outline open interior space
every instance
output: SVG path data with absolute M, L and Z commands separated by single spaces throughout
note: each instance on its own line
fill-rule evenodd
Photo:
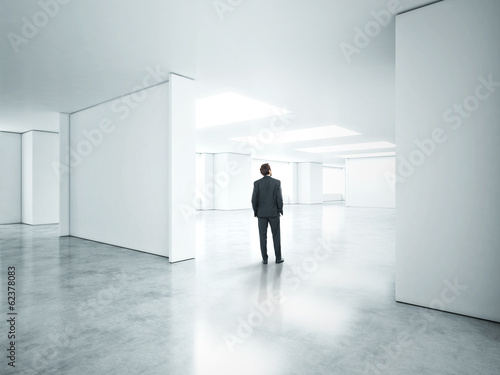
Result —
M 273 0 L 0 0 L 0 267 L 0 374 L 25 375 L 52 374 L 214 374 L 499 375 L 500 364 L 500 111 L 500 0 L 435 0 Z

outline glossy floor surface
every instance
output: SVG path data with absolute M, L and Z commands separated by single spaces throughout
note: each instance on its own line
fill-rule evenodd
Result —
M 500 324 L 402 304 L 394 302 L 395 212 L 391 209 L 346 208 L 340 203 L 307 206 L 286 206 L 282 222 L 282 248 L 285 264 L 275 265 L 271 246 L 268 266 L 261 263 L 256 219 L 249 210 L 227 212 L 210 211 L 197 213 L 197 260 L 171 264 L 164 258 L 76 238 L 57 236 L 58 226 L 0 225 L 2 310 L 0 374 L 169 374 L 346 374 L 498 374 L 500 367 Z M 16 267 L 16 369 L 7 366 L 7 266 Z

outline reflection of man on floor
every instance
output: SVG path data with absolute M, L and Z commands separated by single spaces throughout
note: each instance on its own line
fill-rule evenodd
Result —
M 268 263 L 267 244 L 267 231 L 268 223 L 270 224 L 272 233 L 276 260 L 276 263 L 283 263 L 284 260 L 281 256 L 280 233 L 280 219 L 279 214 L 283 215 L 283 201 L 280 181 L 271 177 L 272 175 L 271 167 L 266 163 L 261 166 L 260 171 L 264 177 L 254 182 L 254 188 L 252 196 L 252 204 L 254 212 L 254 216 L 258 218 L 258 222 L 260 241 L 260 246 L 264 265 Z

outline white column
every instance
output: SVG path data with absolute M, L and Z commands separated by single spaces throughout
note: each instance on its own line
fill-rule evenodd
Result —
M 193 189 L 196 185 L 195 135 L 195 110 L 192 80 L 173 74 L 169 74 L 169 121 L 167 125 L 169 129 L 169 157 L 167 162 L 169 174 L 169 197 L 168 213 L 169 217 L 169 262 L 176 262 L 194 258 L 196 245 L 195 238 L 195 224 L 194 215 L 186 215 L 185 211 L 187 206 L 194 210 L 193 204 L 194 198 Z
M 22 188 L 22 222 L 33 225 L 59 223 L 59 183 L 57 174 L 53 167 L 54 163 L 59 160 L 59 135 L 55 133 L 36 131 L 31 131 L 23 134 L 22 139 L 22 153 L 23 157 L 22 164 L 23 187 Z
M 322 163 L 302 162 L 298 164 L 297 172 L 298 204 L 314 204 L 323 202 L 323 176 Z
M 21 162 L 21 135 L 17 133 L 0 132 L 0 212 L 0 224 L 8 224 L 21 222 L 21 171 L 22 167 Z
M 69 144 L 70 138 L 70 114 L 60 114 L 59 135 L 59 162 L 54 164 L 54 169 L 57 173 L 59 180 L 59 236 L 66 236 L 70 235 L 70 214 L 69 210 L 70 200 L 69 192 L 70 170 Z
M 34 224 L 33 211 L 33 132 L 31 131 L 26 133 L 22 134 L 22 222 L 26 224 Z

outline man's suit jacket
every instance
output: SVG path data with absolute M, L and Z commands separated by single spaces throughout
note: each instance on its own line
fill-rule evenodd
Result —
M 275 217 L 280 215 L 278 214 L 283 214 L 283 201 L 280 181 L 269 176 L 264 176 L 264 177 L 254 182 L 254 187 L 252 197 L 252 204 L 255 217 Z

